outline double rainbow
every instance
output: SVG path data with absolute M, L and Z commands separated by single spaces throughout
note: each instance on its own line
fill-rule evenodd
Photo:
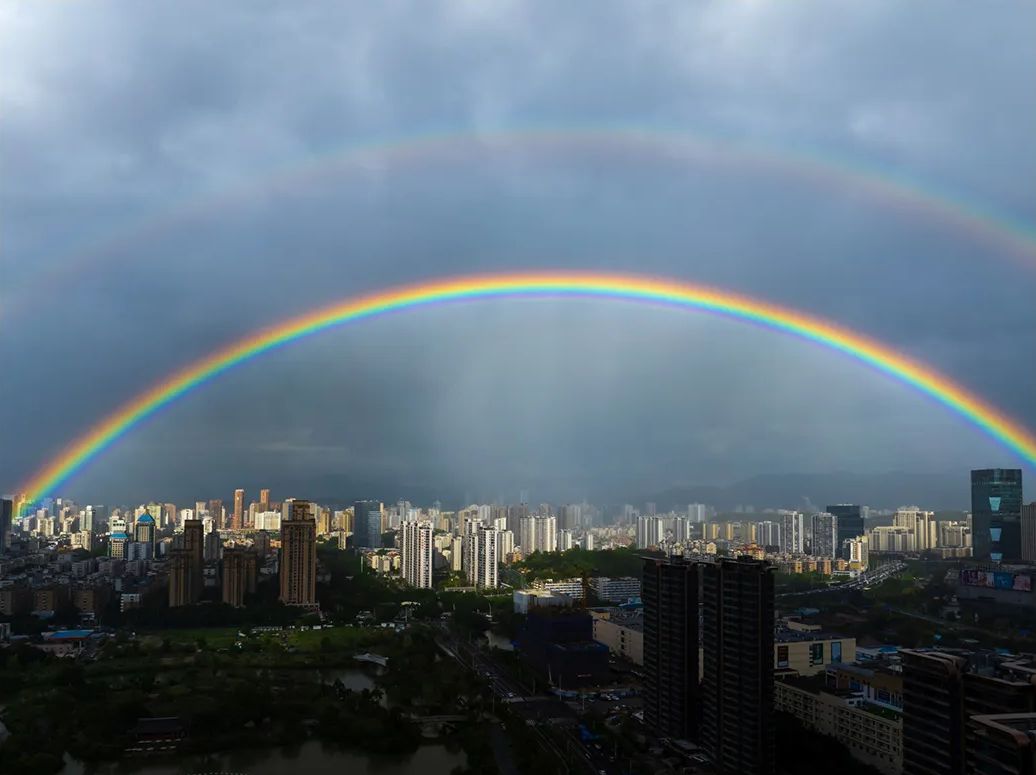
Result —
M 77 438 L 36 472 L 22 489 L 33 502 L 61 487 L 83 466 L 166 405 L 200 387 L 234 367 L 289 343 L 334 327 L 388 313 L 444 303 L 480 299 L 544 297 L 578 297 L 639 302 L 707 312 L 755 324 L 821 344 L 871 366 L 935 399 L 996 439 L 1031 465 L 1036 465 L 1036 437 L 1028 429 L 941 374 L 894 351 L 890 347 L 855 332 L 801 312 L 716 289 L 664 279 L 620 274 L 540 272 L 536 273 L 459 277 L 417 284 L 353 298 L 261 330 L 184 367 L 131 400 Z
M 609 158 L 633 158 L 639 163 L 652 157 L 666 162 L 739 166 L 843 193 L 856 193 L 895 212 L 951 229 L 990 246 L 995 253 L 1013 256 L 1025 267 L 1036 267 L 1036 225 L 891 169 L 867 164 L 865 160 L 823 152 L 817 149 L 783 147 L 680 127 L 640 125 L 558 125 L 544 124 L 491 130 L 451 129 L 372 138 L 297 159 L 217 190 L 196 194 L 133 223 L 125 223 L 91 246 L 77 245 L 64 260 L 49 263 L 22 288 L 6 288 L 0 299 L 0 319 L 16 319 L 47 288 L 59 283 L 72 286 L 74 274 L 97 273 L 107 262 L 137 260 L 150 254 L 152 245 L 169 232 L 196 219 L 211 220 L 257 198 L 289 194 L 352 175 L 366 176 L 432 162 L 469 163 L 487 153 L 532 153 L 538 158 L 544 153 L 603 153 Z

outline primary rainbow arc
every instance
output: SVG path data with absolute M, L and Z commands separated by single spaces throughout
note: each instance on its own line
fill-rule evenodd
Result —
M 21 490 L 34 502 L 65 484 L 78 470 L 158 410 L 237 365 L 276 348 L 327 329 L 380 314 L 448 302 L 497 298 L 569 296 L 642 302 L 703 311 L 759 325 L 821 344 L 850 356 L 913 387 L 959 414 L 1032 465 L 1036 465 L 1036 437 L 1025 427 L 943 375 L 881 343 L 833 323 L 797 311 L 721 290 L 670 280 L 623 274 L 541 272 L 520 274 L 457 277 L 423 283 L 352 298 L 326 308 L 282 322 L 244 338 L 186 366 L 128 402 L 73 441 L 38 470 Z

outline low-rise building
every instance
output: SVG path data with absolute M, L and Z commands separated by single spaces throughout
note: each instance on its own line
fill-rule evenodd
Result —
M 641 580 L 636 577 L 596 577 L 592 579 L 592 587 L 598 599 L 602 601 L 618 603 L 624 603 L 631 599 L 639 598 L 641 594 Z
M 644 665 L 644 652 L 643 619 L 640 612 L 629 612 L 618 609 L 595 609 L 590 612 L 593 619 L 593 639 L 607 646 L 610 653 L 639 665 Z
M 536 590 L 542 590 L 566 595 L 575 600 L 582 600 L 584 596 L 582 579 L 577 578 L 555 580 L 551 579 L 543 580 L 539 580 L 532 582 L 532 588 Z
M 889 775 L 897 775 L 903 771 L 903 727 L 902 716 L 899 712 L 867 702 L 859 693 L 826 687 L 823 676 L 800 677 L 789 674 L 778 674 L 775 684 L 774 702 L 775 710 L 791 714 L 809 728 L 839 740 L 849 751 L 853 757 Z
M 780 629 L 775 633 L 774 646 L 774 667 L 781 670 L 790 669 L 804 676 L 814 675 L 825 671 L 829 664 L 853 663 L 856 658 L 856 643 L 855 638 L 815 631 L 802 631 L 794 629 Z
M 568 607 L 573 605 L 573 599 L 567 595 L 544 590 L 534 589 L 530 590 L 514 590 L 513 595 L 514 613 L 528 614 L 530 609 L 538 607 Z

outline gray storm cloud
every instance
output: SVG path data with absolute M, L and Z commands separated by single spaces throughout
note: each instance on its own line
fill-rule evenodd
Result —
M 662 125 L 823 155 L 846 165 L 886 171 L 1031 225 L 1036 163 L 1036 54 L 1028 39 L 1036 11 L 1023 4 L 953 8 L 933 3 L 662 3 L 446 3 L 442 4 L 86 3 L 69 6 L 24 2 L 0 9 L 0 226 L 0 303 L 17 301 L 18 315 L 0 324 L 0 358 L 6 366 L 0 403 L 0 490 L 9 490 L 80 430 L 171 370 L 251 330 L 354 294 L 422 278 L 462 273 L 557 267 L 650 273 L 720 286 L 810 311 L 872 335 L 936 367 L 1035 427 L 1036 275 L 996 243 L 906 208 L 750 165 L 683 162 L 657 154 L 557 148 L 487 148 L 313 178 L 187 218 L 73 273 L 59 271 L 86 248 L 170 208 L 351 145 L 397 135 L 534 126 Z M 243 482 L 315 480 L 330 495 L 338 476 L 399 492 L 418 487 L 496 495 L 531 488 L 573 497 L 792 471 L 948 471 L 1018 460 L 934 403 L 838 355 L 760 330 L 700 315 L 564 300 L 496 303 L 411 313 L 332 332 L 242 368 L 180 402 L 130 436 L 70 484 L 71 493 L 108 499 L 191 496 Z

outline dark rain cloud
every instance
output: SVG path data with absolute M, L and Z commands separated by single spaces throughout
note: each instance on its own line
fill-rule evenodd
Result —
M 1028 83 L 1036 57 L 1027 37 L 1034 11 L 1018 5 L 947 8 L 936 3 L 682 4 L 425 3 L 368 5 L 251 3 L 88 3 L 61 6 L 26 2 L 0 10 L 0 145 L 5 173 L 0 179 L 0 304 L 17 304 L 18 316 L 0 318 L 0 357 L 6 365 L 0 413 L 0 489 L 9 489 L 83 427 L 174 368 L 260 326 L 359 292 L 454 273 L 559 267 L 655 273 L 737 290 L 833 318 L 928 362 L 1036 427 L 1036 311 L 1031 302 L 1036 273 L 998 245 L 931 216 L 856 191 L 744 164 L 682 162 L 657 151 L 497 145 L 397 161 L 378 159 L 204 208 L 68 271 L 87 248 L 176 206 L 372 139 L 441 131 L 491 132 L 509 127 L 638 125 L 675 127 L 743 142 L 810 151 L 860 169 L 882 169 L 1017 218 L 1031 217 L 1036 101 Z M 1014 462 L 1010 455 L 932 402 L 833 353 L 729 322 L 613 304 L 566 301 L 484 304 L 407 314 L 323 336 L 249 365 L 170 408 L 90 467 L 69 489 L 82 497 L 187 499 L 245 482 L 368 481 L 386 489 L 431 486 L 489 497 L 526 488 L 570 496 L 731 479 L 760 471 L 946 471 Z

